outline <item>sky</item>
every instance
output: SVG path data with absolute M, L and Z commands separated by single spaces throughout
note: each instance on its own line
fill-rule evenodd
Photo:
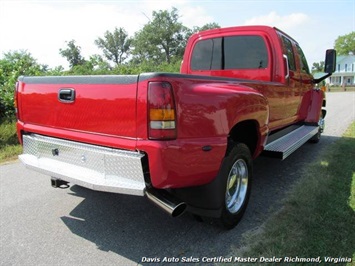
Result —
M 355 0 L 248 0 L 138 0 L 84 0 L 44 0 L 40 1 L 22 0 L 0 0 L 0 58 L 7 52 L 15 50 L 27 50 L 41 64 L 45 64 L 52 68 L 61 65 L 67 69 L 69 64 L 59 53 L 59 49 L 66 49 L 66 42 L 73 40 L 81 47 L 81 54 L 87 59 L 92 55 L 102 53 L 93 42 L 99 37 L 102 37 L 107 30 L 112 31 L 116 28 L 123 27 L 132 36 L 146 24 L 152 16 L 152 11 L 167 10 L 176 7 L 180 16 L 180 20 L 186 27 L 201 26 L 207 23 L 216 22 L 222 27 L 245 25 L 264 25 L 275 26 L 288 34 L 298 41 L 304 52 L 310 68 L 314 62 L 324 61 L 325 50 L 334 47 L 334 42 L 337 37 L 355 31 Z

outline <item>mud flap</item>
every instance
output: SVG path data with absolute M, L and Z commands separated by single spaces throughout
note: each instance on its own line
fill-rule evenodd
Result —
M 306 118 L 305 122 L 308 123 L 314 124 L 318 124 L 320 117 L 322 113 L 323 99 L 324 101 L 325 96 L 324 92 L 321 90 L 312 90 L 311 93 L 311 104 L 309 108 L 309 111 Z

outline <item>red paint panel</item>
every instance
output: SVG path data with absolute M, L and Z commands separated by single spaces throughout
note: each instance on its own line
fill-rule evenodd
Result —
M 211 182 L 216 176 L 225 153 L 226 147 L 226 138 L 211 138 L 209 139 L 189 139 L 170 141 L 137 141 L 137 150 L 143 150 L 148 154 L 150 173 L 152 183 L 155 188 L 174 188 L 194 186 L 205 184 Z M 203 151 L 202 147 L 207 144 L 211 145 L 212 151 Z
M 100 84 L 26 84 L 21 96 L 21 109 L 25 110 L 21 118 L 24 122 L 36 125 L 77 131 L 126 137 L 136 137 L 136 84 L 131 84 L 127 85 L 123 84 L 116 85 Z M 63 103 L 58 100 L 58 93 L 61 88 L 70 88 L 75 90 L 75 101 L 72 103 Z
M 141 139 L 137 140 L 137 149 L 146 152 L 148 156 L 151 181 L 155 188 L 175 188 L 201 185 L 211 182 L 217 175 L 221 162 L 225 155 L 228 135 L 232 127 L 237 123 L 244 120 L 254 120 L 260 127 L 260 144 L 262 146 L 267 133 L 268 109 L 266 100 L 261 93 L 250 86 L 255 84 L 242 84 L 226 80 L 200 79 L 195 76 L 179 78 L 165 75 L 164 77 L 155 77 L 149 81 L 167 81 L 173 86 L 177 117 L 177 140 L 171 141 L 159 141 L 147 140 L 147 112 L 148 108 L 145 101 L 147 97 L 147 87 L 145 82 L 141 82 L 138 87 L 138 117 L 138 135 Z M 211 151 L 202 151 L 205 146 L 212 147 Z M 255 154 L 260 153 L 260 148 Z
M 311 123 L 318 123 L 321 114 L 321 110 L 323 101 L 325 95 L 323 91 L 319 90 L 312 90 L 311 93 L 311 99 L 312 103 L 307 114 L 307 117 L 305 121 Z

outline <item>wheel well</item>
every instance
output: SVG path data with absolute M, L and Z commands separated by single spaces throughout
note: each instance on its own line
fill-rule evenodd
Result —
M 255 152 L 257 146 L 258 140 L 258 129 L 257 131 L 258 126 L 257 122 L 253 120 L 246 120 L 248 121 L 243 121 L 235 125 L 231 130 L 228 136 L 228 144 L 226 156 L 228 154 L 231 148 L 230 146 L 233 146 L 235 142 L 243 143 L 247 145 L 250 151 L 252 156 Z

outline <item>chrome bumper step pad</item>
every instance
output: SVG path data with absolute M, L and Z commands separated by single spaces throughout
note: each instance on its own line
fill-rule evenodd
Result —
M 145 184 L 141 159 L 145 156 L 138 152 L 115 149 L 98 146 L 33 134 L 23 136 L 23 154 L 18 157 L 27 167 L 47 175 L 94 190 L 142 196 L 144 195 Z

